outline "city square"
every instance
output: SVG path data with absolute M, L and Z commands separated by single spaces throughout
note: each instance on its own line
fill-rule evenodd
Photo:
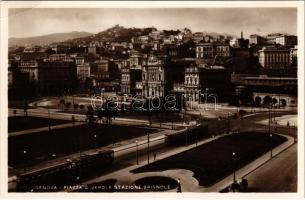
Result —
M 34 192 L 96 193 L 137 192 L 154 192 L 185 193 L 189 192 L 212 193 L 238 192 L 243 193 L 263 193 L 298 192 L 298 160 L 299 94 L 298 56 L 299 52 L 297 25 L 297 8 L 222 8 L 92 8 L 37 8 L 24 12 L 17 8 L 10 8 L 8 51 L 8 130 L 7 137 L 8 193 Z M 50 31 L 44 20 L 56 21 L 59 29 Z M 245 19 L 252 20 L 254 15 L 258 23 L 240 25 Z M 286 22 L 286 26 L 281 26 L 280 20 Z M 29 29 L 19 29 L 27 24 Z M 134 24 L 126 19 L 135 20 Z

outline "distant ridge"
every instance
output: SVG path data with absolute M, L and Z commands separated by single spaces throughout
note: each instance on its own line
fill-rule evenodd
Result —
M 58 42 L 62 42 L 68 40 L 84 37 L 90 36 L 91 35 L 95 35 L 92 33 L 84 32 L 72 31 L 74 32 L 62 33 L 57 33 L 44 35 L 31 37 L 19 38 L 9 38 L 9 46 L 16 46 L 35 45 L 44 45 L 53 43 Z

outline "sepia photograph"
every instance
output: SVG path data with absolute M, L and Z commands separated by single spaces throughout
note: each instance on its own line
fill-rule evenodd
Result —
M 7 190 L 2 192 L 9 194 L 36 193 L 44 194 L 55 193 L 100 193 L 152 193 L 215 193 L 222 198 L 227 193 L 304 194 L 304 145 L 303 141 L 304 133 L 304 96 L 304 17 L 304 2 L 256 2 L 241 4 L 231 2 L 231 6 L 208 2 L 195 2 L 191 4 L 180 2 L 139 2 L 107 3 L 90 2 L 88 7 L 80 2 L 48 2 L 4 2 L 5 7 L 1 11 L 2 29 L 1 52 L 6 60 L 1 66 L 2 85 L 1 94 L 1 110 L 1 143 L 2 159 L 1 175 L 6 177 L 5 182 Z

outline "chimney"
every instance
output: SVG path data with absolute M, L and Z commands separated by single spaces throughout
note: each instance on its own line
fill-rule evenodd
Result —
M 241 32 L 241 39 L 243 39 L 243 32 Z

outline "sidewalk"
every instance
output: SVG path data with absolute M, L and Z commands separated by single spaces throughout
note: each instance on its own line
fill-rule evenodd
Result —
M 9 138 L 12 137 L 28 134 L 36 133 L 38 132 L 49 131 L 49 127 L 47 125 L 46 127 L 31 129 L 29 129 L 21 131 L 14 132 L 8 133 L 8 136 Z M 70 127 L 77 126 L 85 124 L 86 123 L 80 122 L 75 122 L 74 125 L 70 122 L 70 123 L 61 124 L 59 125 L 55 125 L 51 126 L 51 130 L 66 128 Z
M 113 119 L 112 124 L 116 124 L 125 125 L 123 124 L 132 125 L 137 125 L 154 128 L 160 128 L 160 123 L 154 123 L 150 125 L 148 120 L 136 119 L 125 118 L 115 117 L 117 118 Z M 84 122 L 86 118 L 86 114 L 80 114 L 64 113 L 60 112 L 59 113 L 57 109 L 49 109 L 51 118 L 56 119 L 60 119 L 71 120 L 73 114 L 73 117 L 74 115 L 76 121 L 82 121 Z M 48 117 L 48 110 L 46 109 L 32 109 L 28 110 L 28 115 L 31 116 L 44 117 Z M 171 126 L 178 127 L 184 127 L 191 126 L 187 124 L 175 123 L 162 123 L 161 128 L 166 129 L 170 129 L 173 127 Z M 9 114 L 13 115 L 12 114 L 13 110 L 18 110 L 16 111 L 20 113 L 22 112 L 23 114 L 23 110 L 19 109 L 9 109 Z

